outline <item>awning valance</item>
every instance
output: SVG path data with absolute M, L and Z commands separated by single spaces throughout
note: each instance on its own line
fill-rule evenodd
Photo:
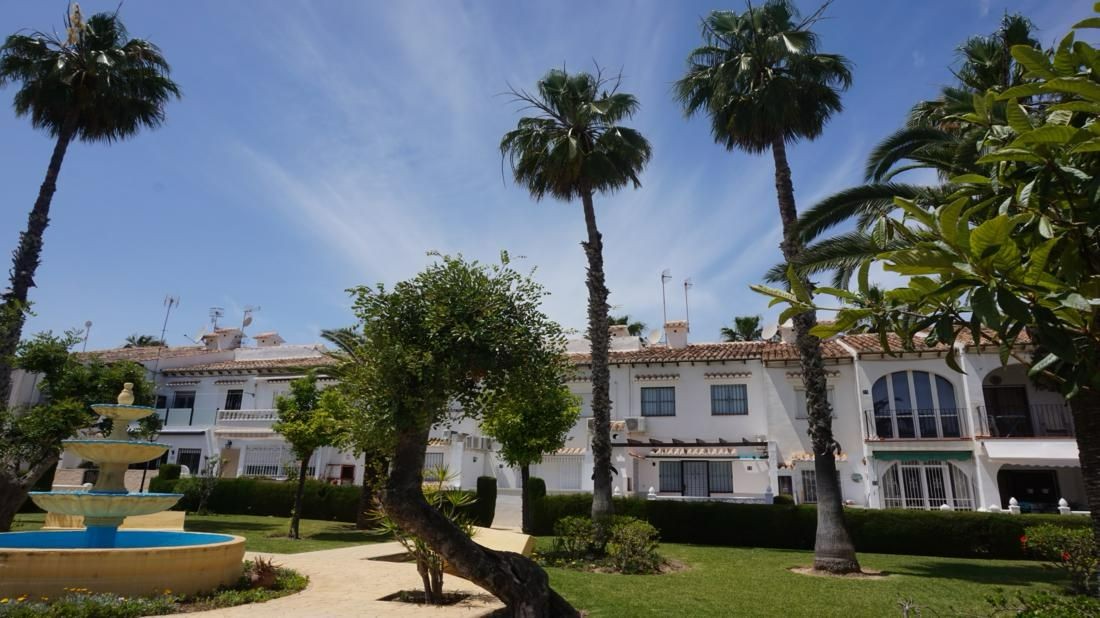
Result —
M 1079 467 L 1079 456 L 1076 441 L 1071 439 L 991 439 L 983 441 L 983 446 L 988 457 L 992 460 L 1007 464 L 1023 464 L 1068 467 Z
M 968 451 L 950 451 L 946 450 L 936 451 L 880 451 L 876 450 L 873 454 L 874 458 L 879 460 L 908 462 L 919 461 L 945 461 L 950 460 L 963 461 L 972 459 L 972 452 Z

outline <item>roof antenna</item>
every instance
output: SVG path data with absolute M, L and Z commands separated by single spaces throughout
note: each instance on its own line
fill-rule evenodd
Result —
M 218 327 L 218 320 L 224 316 L 225 312 L 224 308 L 220 307 L 211 307 L 209 310 L 209 316 L 211 320 L 212 329 L 216 331 Z
M 167 347 L 166 336 L 167 323 L 171 312 L 173 308 L 178 306 L 180 301 L 179 296 L 166 295 L 163 302 L 166 309 L 165 316 L 160 337 L 161 346 L 158 346 L 158 352 L 153 371 L 154 376 L 157 374 L 163 348 Z
M 667 316 L 667 311 L 666 294 L 665 290 L 667 282 L 672 279 L 669 269 L 664 269 L 661 274 L 662 298 L 662 303 L 663 319 L 662 328 L 668 323 Z
M 688 291 L 693 285 L 692 279 L 690 278 L 685 279 L 683 283 L 684 288 L 685 308 L 685 320 L 687 323 L 687 328 L 690 332 L 690 318 L 688 298 Z

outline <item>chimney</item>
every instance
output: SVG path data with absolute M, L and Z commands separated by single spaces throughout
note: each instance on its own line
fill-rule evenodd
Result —
M 240 347 L 243 339 L 243 332 L 237 328 L 216 328 L 214 332 L 203 335 L 202 339 L 206 346 L 207 350 L 217 351 L 233 350 Z
M 674 321 L 669 321 L 665 323 L 665 333 L 667 344 L 670 349 L 681 349 L 687 347 L 689 327 L 688 322 L 684 320 L 676 320 Z
M 278 346 L 286 342 L 277 332 L 272 331 L 257 334 L 253 336 L 256 346 L 262 348 Z
M 611 339 L 617 339 L 626 338 L 631 336 L 627 325 L 615 324 L 609 326 L 609 331 Z
M 779 324 L 778 332 L 781 342 L 792 344 L 796 342 L 796 335 L 794 329 L 792 320 L 788 320 L 780 325 Z

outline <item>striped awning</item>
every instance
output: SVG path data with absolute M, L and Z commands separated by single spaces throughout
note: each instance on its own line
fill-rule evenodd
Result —
M 684 457 L 699 458 L 733 458 L 756 459 L 762 458 L 756 453 L 749 453 L 745 455 L 738 454 L 738 449 L 730 447 L 664 447 L 652 449 L 647 457 L 686 458 Z
M 587 449 L 580 447 L 563 447 L 549 454 L 551 456 L 577 456 L 584 455 Z

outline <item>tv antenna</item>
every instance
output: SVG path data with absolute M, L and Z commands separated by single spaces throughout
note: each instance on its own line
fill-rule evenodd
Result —
M 242 330 L 253 322 L 253 314 L 262 308 L 259 306 L 246 305 L 244 308 L 244 313 L 241 328 Z
M 685 319 L 688 325 L 687 327 L 690 331 L 690 318 L 688 298 L 688 292 L 691 287 L 693 287 L 693 283 L 691 278 L 686 278 L 683 283 L 684 288 L 685 310 Z
M 224 308 L 220 307 L 211 307 L 209 310 L 209 316 L 211 321 L 212 329 L 215 330 L 218 328 L 218 320 L 224 316 L 225 312 Z
M 165 316 L 160 337 L 161 344 L 158 348 L 158 352 L 153 371 L 154 375 L 157 373 L 162 352 L 164 347 L 167 347 L 166 336 L 167 323 L 171 312 L 174 307 L 178 307 L 180 300 L 178 296 L 170 295 L 166 295 L 162 304 L 166 309 Z
M 669 269 L 664 269 L 661 274 L 662 300 L 663 321 L 662 326 L 663 327 L 668 324 L 667 315 L 667 311 L 666 294 L 665 290 L 667 282 L 672 279 Z
M 83 343 L 82 352 L 86 352 L 86 350 L 91 328 L 93 324 L 91 320 L 86 320 L 84 324 L 84 338 Z

